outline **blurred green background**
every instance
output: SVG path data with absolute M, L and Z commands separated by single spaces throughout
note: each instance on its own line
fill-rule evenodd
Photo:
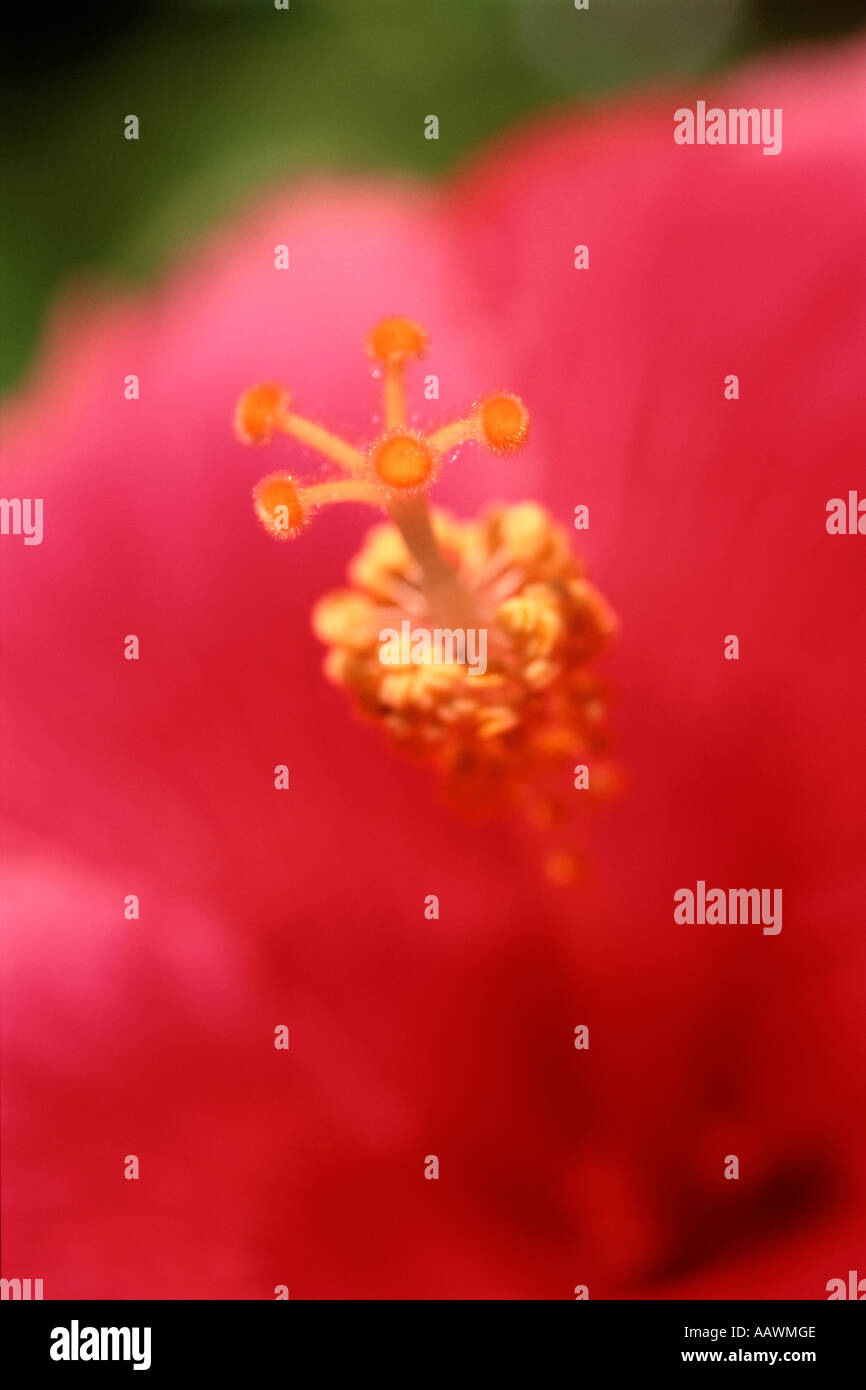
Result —
M 107 8 L 85 2 L 24 12 L 1 60 L 4 212 L 0 245 L 3 332 L 0 353 L 0 389 L 9 389 L 27 372 L 53 295 L 71 276 L 96 270 L 124 285 L 156 273 L 195 233 L 242 202 L 255 188 L 284 180 L 306 169 L 373 168 L 436 176 L 512 122 L 564 101 L 575 103 L 654 80 L 718 70 L 752 53 L 805 38 L 829 38 L 852 30 L 864 20 L 864 0 L 589 0 L 589 9 L 576 12 L 573 0 L 290 0 L 289 10 L 275 9 L 274 0 L 132 0 Z M 132 112 L 141 120 L 139 142 L 123 139 L 123 119 Z M 440 140 L 423 139 L 423 119 L 430 112 L 440 117 Z

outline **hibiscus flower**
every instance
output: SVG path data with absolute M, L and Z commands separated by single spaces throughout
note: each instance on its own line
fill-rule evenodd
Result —
M 9 923 L 4 942 L 4 1276 L 44 1278 L 46 1297 L 306 1298 L 589 1297 L 823 1297 L 827 1280 L 863 1263 L 862 1066 L 863 737 L 863 540 L 826 533 L 826 501 L 861 485 L 864 409 L 857 368 L 866 318 L 862 255 L 850 201 L 864 174 L 864 47 L 857 44 L 737 74 L 719 99 L 784 110 L 784 150 L 676 146 L 671 133 L 683 93 L 548 121 L 508 138 L 440 189 L 363 179 L 321 183 L 264 201 L 145 296 L 97 306 L 92 291 L 59 314 L 34 381 L 3 419 L 6 497 L 44 499 L 43 544 L 4 535 L 5 850 Z M 582 802 L 563 763 L 579 877 L 567 889 L 541 872 L 549 831 L 513 814 L 473 821 L 438 794 L 429 767 L 402 759 L 326 677 L 310 616 L 365 544 L 371 516 L 356 505 L 324 510 L 292 545 L 275 544 L 249 504 L 262 475 L 330 484 L 309 446 L 276 434 L 264 452 L 243 450 L 230 429 L 231 407 L 255 383 L 280 382 L 306 417 L 355 444 L 382 434 L 380 380 L 364 371 L 360 348 L 370 327 L 396 311 L 430 331 L 426 364 L 409 363 L 410 429 L 423 439 L 501 389 L 526 403 L 532 426 L 520 453 L 485 452 L 469 438 L 438 479 L 434 503 L 468 526 L 490 506 L 535 505 L 560 530 L 621 626 L 598 659 L 622 789 L 605 804 Z M 783 887 L 784 930 L 675 924 L 673 893 L 697 882 Z

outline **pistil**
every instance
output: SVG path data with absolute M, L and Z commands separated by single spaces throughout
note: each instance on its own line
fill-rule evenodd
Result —
M 544 793 L 551 776 L 569 778 L 564 766 L 595 753 L 594 794 L 604 787 L 606 690 L 591 665 L 615 630 L 613 614 L 585 578 L 564 532 L 538 503 L 526 502 L 487 508 L 479 519 L 463 522 L 430 508 L 429 495 L 446 458 L 467 442 L 504 457 L 522 448 L 528 435 L 528 412 L 519 397 L 504 391 L 488 393 L 453 421 L 425 434 L 409 424 L 405 393 L 407 364 L 427 352 L 427 333 L 415 320 L 395 316 L 382 320 L 369 333 L 365 347 L 382 380 L 384 428 L 364 449 L 294 412 L 289 392 L 275 383 L 258 384 L 243 395 L 235 411 L 235 434 L 246 445 L 265 445 L 281 432 L 316 452 L 344 476 L 307 480 L 279 470 L 259 480 L 252 492 L 255 511 L 268 534 L 281 541 L 298 538 L 319 510 L 345 502 L 372 507 L 391 521 L 371 529 L 349 569 L 349 588 L 326 594 L 313 611 L 313 627 L 328 648 L 327 677 L 353 694 L 361 713 L 380 724 L 394 744 L 439 767 L 450 795 L 463 805 L 496 809 L 521 798 L 530 814 L 543 793 L 553 833 L 563 795 Z M 383 659 L 383 634 L 405 629 L 431 636 L 394 664 Z M 547 871 L 553 881 L 566 884 L 575 875 L 572 855 L 552 852 Z M 465 659 L 470 637 L 484 637 L 484 672 Z M 464 634 L 463 655 L 453 656 L 454 632 Z
M 284 412 L 277 415 L 275 422 L 275 427 L 311 448 L 349 474 L 363 477 L 367 467 L 365 455 L 346 441 L 315 423 L 291 412 Z
M 423 577 L 423 586 L 431 616 L 441 619 L 442 625 L 478 626 L 477 600 L 470 588 L 462 581 L 455 567 L 443 554 L 435 537 L 430 511 L 425 496 L 417 495 L 395 500 L 387 507 L 389 515 L 402 536 L 410 553 L 418 564 Z

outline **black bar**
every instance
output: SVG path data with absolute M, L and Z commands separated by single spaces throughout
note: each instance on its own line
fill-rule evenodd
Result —
M 409 1385 L 428 1378 L 440 1366 L 445 1385 L 468 1374 L 482 1373 L 486 1384 L 500 1371 L 512 1382 L 527 1377 L 533 1385 L 568 1381 L 593 1367 L 612 1376 L 634 1369 L 649 1378 L 714 1364 L 735 1375 L 741 1367 L 803 1367 L 825 1380 L 829 1373 L 862 1369 L 864 1310 L 841 1301 L 573 1302 L 567 1308 L 531 1303 L 373 1303 L 148 1301 L 144 1302 L 21 1301 L 2 1303 L 0 1315 L 4 1360 L 13 1355 L 24 1375 L 33 1371 L 61 1380 L 71 1375 L 132 1374 L 136 1360 L 151 1379 L 194 1371 L 198 1385 L 267 1367 L 284 1367 L 286 1380 L 307 1384 L 342 1364 L 354 1375 L 385 1374 Z M 55 1354 L 78 1352 L 78 1360 L 53 1359 Z M 94 1349 L 106 1360 L 83 1359 Z

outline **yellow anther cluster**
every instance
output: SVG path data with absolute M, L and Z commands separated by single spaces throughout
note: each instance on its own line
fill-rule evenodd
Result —
M 466 618 L 486 633 L 486 669 L 413 657 L 396 666 L 383 661 L 383 634 L 411 622 L 413 632 L 434 632 L 444 620 L 432 602 L 421 568 L 396 527 L 386 523 L 373 528 L 349 570 L 351 587 L 326 595 L 313 612 L 314 631 L 329 648 L 324 670 L 331 681 L 351 692 L 362 715 L 380 724 L 396 745 L 439 769 L 449 791 L 463 802 L 502 804 L 533 784 L 539 764 L 604 749 L 605 689 L 589 666 L 613 633 L 616 622 L 603 599 L 584 577 L 562 529 L 536 503 L 491 507 L 480 519 L 462 522 L 437 509 L 432 514 L 433 535 L 466 597 Z

